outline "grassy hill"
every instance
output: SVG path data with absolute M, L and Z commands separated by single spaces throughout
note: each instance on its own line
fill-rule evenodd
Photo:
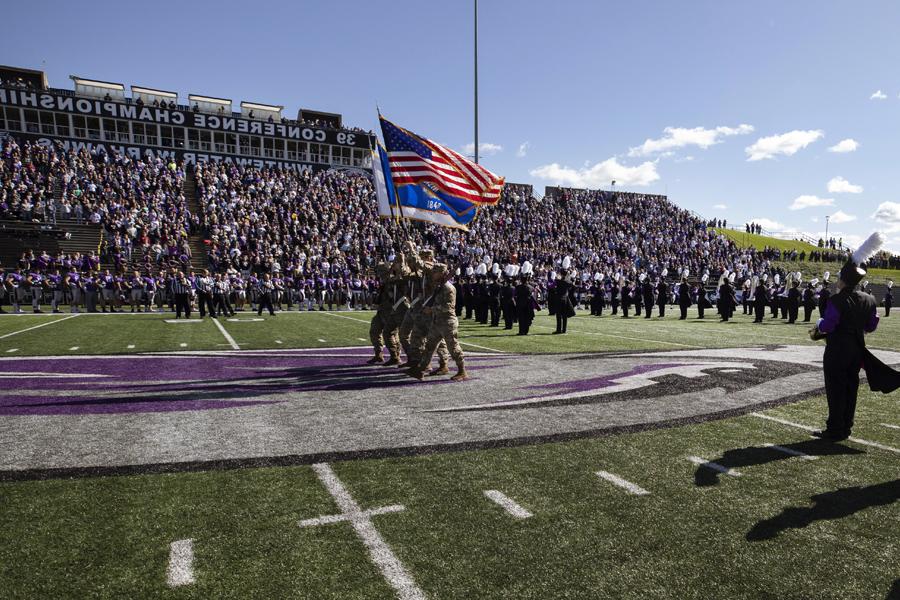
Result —
M 815 246 L 804 241 L 792 240 L 787 240 L 766 236 L 747 233 L 743 231 L 724 228 L 713 228 L 716 232 L 724 235 L 735 242 L 740 247 L 747 247 L 752 246 L 760 250 L 766 246 L 780 249 L 782 252 L 794 250 L 807 253 L 820 249 Z M 825 271 L 830 271 L 832 275 L 831 282 L 835 281 L 838 273 L 843 263 L 839 261 L 829 262 L 797 261 L 783 261 L 773 261 L 774 266 L 790 271 L 800 271 L 805 281 L 815 278 L 821 278 Z M 888 278 L 900 283 L 900 270 L 871 268 L 867 279 L 873 284 L 884 284 Z
M 725 228 L 713 228 L 717 233 L 722 234 L 735 242 L 738 246 L 743 247 L 753 246 L 758 249 L 766 247 L 777 248 L 783 251 L 797 250 L 797 252 L 803 251 L 808 252 L 820 249 L 815 246 L 803 241 L 791 240 L 787 240 L 761 235 L 747 233 L 743 231 Z

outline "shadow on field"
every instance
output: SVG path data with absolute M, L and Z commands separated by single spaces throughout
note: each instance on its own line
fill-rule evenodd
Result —
M 734 468 L 759 465 L 790 459 L 795 460 L 802 459 L 771 447 L 758 446 L 728 450 L 720 457 L 709 460 L 728 468 Z M 790 444 L 786 444 L 781 447 L 812 456 L 848 455 L 863 454 L 865 452 L 852 448 L 819 440 L 809 440 Z M 703 487 L 719 484 L 719 472 L 699 465 L 695 472 L 695 485 Z
M 900 600 L 900 578 L 893 583 L 893 584 L 885 600 Z
M 775 517 L 758 522 L 746 535 L 747 541 L 760 541 L 775 538 L 784 530 L 795 528 L 804 528 L 818 520 L 832 520 L 846 517 L 871 507 L 888 505 L 900 500 L 900 479 L 864 487 L 854 486 L 812 496 L 813 507 L 789 507 Z M 898 597 L 900 579 L 893 586 L 888 598 Z
M 251 374 L 244 376 L 169 382 L 143 382 L 134 384 L 108 385 L 100 395 L 65 394 L 65 389 L 38 391 L 32 394 L 4 397 L 0 389 L 0 415 L 79 414 L 135 412 L 152 412 L 225 408 L 282 402 L 293 392 L 385 390 L 422 384 L 396 369 L 380 366 L 351 365 L 330 367 L 317 366 L 286 368 L 275 370 L 251 370 Z M 501 366 L 477 362 L 468 369 L 476 372 Z M 451 383 L 447 378 L 430 379 L 429 383 L 442 384 Z

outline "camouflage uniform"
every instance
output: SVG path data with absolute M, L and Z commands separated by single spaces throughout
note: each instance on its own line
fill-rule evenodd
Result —
M 430 280 L 433 263 L 433 250 L 421 250 L 418 257 L 413 255 L 407 259 L 411 272 L 407 280 L 408 284 L 407 291 L 411 302 L 399 330 L 400 342 L 408 359 L 401 367 L 413 367 L 417 365 L 424 350 L 426 337 L 431 324 L 431 317 L 423 312 L 423 304 L 433 291 L 433 287 Z M 432 374 L 446 374 L 449 357 L 445 344 L 442 340 L 437 349 L 439 360 L 439 366 Z
M 435 285 L 436 289 L 429 304 L 429 314 L 431 321 L 423 353 L 417 367 L 412 368 L 409 374 L 420 379 L 430 364 L 433 355 L 441 342 L 445 341 L 449 353 L 456 363 L 459 372 L 452 378 L 457 381 L 468 378 L 465 369 L 463 353 L 458 340 L 458 321 L 455 313 L 456 293 L 455 288 L 449 283 L 445 281 Z M 446 275 L 447 269 L 446 265 L 434 264 L 432 274 Z
M 385 336 L 387 339 L 387 345 L 393 359 L 399 355 L 399 342 L 396 336 L 388 327 L 393 307 L 393 301 L 390 293 L 389 278 L 389 267 L 384 263 L 379 263 L 376 269 L 381 285 L 377 299 L 377 310 L 371 321 L 369 333 L 375 356 L 367 362 L 371 364 L 383 362 L 382 350 Z
M 385 338 L 390 341 L 387 344 L 391 354 L 390 360 L 384 366 L 400 365 L 400 345 L 399 330 L 409 306 L 409 302 L 405 294 L 405 280 L 409 273 L 404 256 L 400 254 L 391 266 L 390 271 L 390 278 L 386 285 L 387 295 L 390 299 L 390 304 L 387 308 L 383 320 Z M 381 304 L 378 310 L 381 311 Z

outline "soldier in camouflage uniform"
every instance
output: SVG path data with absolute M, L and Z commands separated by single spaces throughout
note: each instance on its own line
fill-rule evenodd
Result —
M 421 380 L 425 375 L 425 370 L 429 367 L 432 357 L 441 341 L 446 342 L 449 353 L 456 363 L 458 371 L 452 378 L 455 382 L 467 379 L 463 354 L 458 341 L 458 322 L 455 312 L 455 305 L 456 295 L 455 288 L 447 281 L 449 274 L 447 266 L 436 262 L 431 269 L 431 276 L 435 289 L 433 296 L 426 303 L 424 313 L 431 318 L 431 326 L 427 336 L 425 348 L 417 366 L 411 368 L 408 372 L 411 376 Z
M 433 266 L 433 250 L 424 250 L 419 254 L 422 262 L 422 276 L 416 282 L 420 290 L 417 297 L 413 299 L 410 309 L 407 313 L 407 319 L 413 322 L 405 348 L 408 362 L 400 366 L 414 367 L 418 364 L 425 349 L 426 339 L 431 326 L 432 317 L 424 312 L 424 304 L 434 293 L 436 288 L 431 280 L 431 270 Z M 427 375 L 442 375 L 449 373 L 448 364 L 450 357 L 445 341 L 441 340 L 437 348 L 439 366 Z M 401 343 L 403 343 L 404 328 L 401 326 Z M 403 321 L 406 326 L 407 321 Z
M 409 273 L 409 269 L 406 264 L 405 256 L 400 252 L 390 266 L 389 278 L 386 285 L 390 303 L 383 318 L 386 343 L 391 354 L 390 358 L 383 366 L 395 366 L 400 365 L 400 345 L 399 330 L 410 304 L 405 293 L 405 281 Z
M 390 292 L 390 268 L 385 262 L 380 262 L 376 267 L 376 274 L 380 282 L 380 286 L 376 299 L 377 312 L 372 319 L 369 333 L 375 356 L 366 363 L 373 364 L 383 363 L 382 351 L 384 339 L 387 338 L 387 344 L 392 360 L 399 357 L 399 342 L 396 338 L 396 334 L 391 335 L 391 330 L 386 327 L 390 322 L 393 302 Z
M 408 274 L 404 283 L 406 296 L 409 301 L 409 306 L 399 329 L 400 343 L 408 360 L 398 368 L 407 368 L 418 362 L 412 360 L 411 355 L 410 342 L 416 319 L 421 311 L 421 304 L 424 299 L 423 295 L 426 276 L 425 272 L 426 266 L 433 262 L 433 251 L 429 249 L 423 249 L 417 253 L 413 242 L 407 242 L 404 250 Z

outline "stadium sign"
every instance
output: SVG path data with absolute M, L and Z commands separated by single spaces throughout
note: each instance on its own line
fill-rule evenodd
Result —
M 40 109 L 94 117 L 126 119 L 161 125 L 179 126 L 232 133 L 253 135 L 361 148 L 372 148 L 373 144 L 370 134 L 323 128 L 299 124 L 269 122 L 224 115 L 219 115 L 144 105 L 49 93 L 0 88 L 0 105 L 15 106 L 30 109 Z
M 255 158 L 243 156 L 200 152 L 178 149 L 110 142 L 96 142 L 53 136 L 30 134 L 16 132 L 16 137 L 33 141 L 45 146 L 53 146 L 57 141 L 66 150 L 95 152 L 103 154 L 112 152 L 135 159 L 146 157 L 159 157 L 165 159 L 171 158 L 183 161 L 187 166 L 206 163 L 221 163 L 260 168 L 276 168 L 298 172 L 311 171 L 315 172 L 332 168 L 330 164 L 319 164 L 263 158 Z
M 372 352 L 366 347 L 276 351 L 234 351 L 108 356 L 0 358 L 0 437 L 17 441 L 0 449 L 0 480 L 91 473 L 141 472 L 305 463 L 345 458 L 387 456 L 558 441 L 673 426 L 748 413 L 822 392 L 821 347 L 809 345 L 558 355 L 470 354 L 466 362 L 474 380 L 459 385 L 443 378 L 420 383 L 391 368 L 363 365 Z M 882 361 L 900 363 L 899 352 L 877 352 Z

